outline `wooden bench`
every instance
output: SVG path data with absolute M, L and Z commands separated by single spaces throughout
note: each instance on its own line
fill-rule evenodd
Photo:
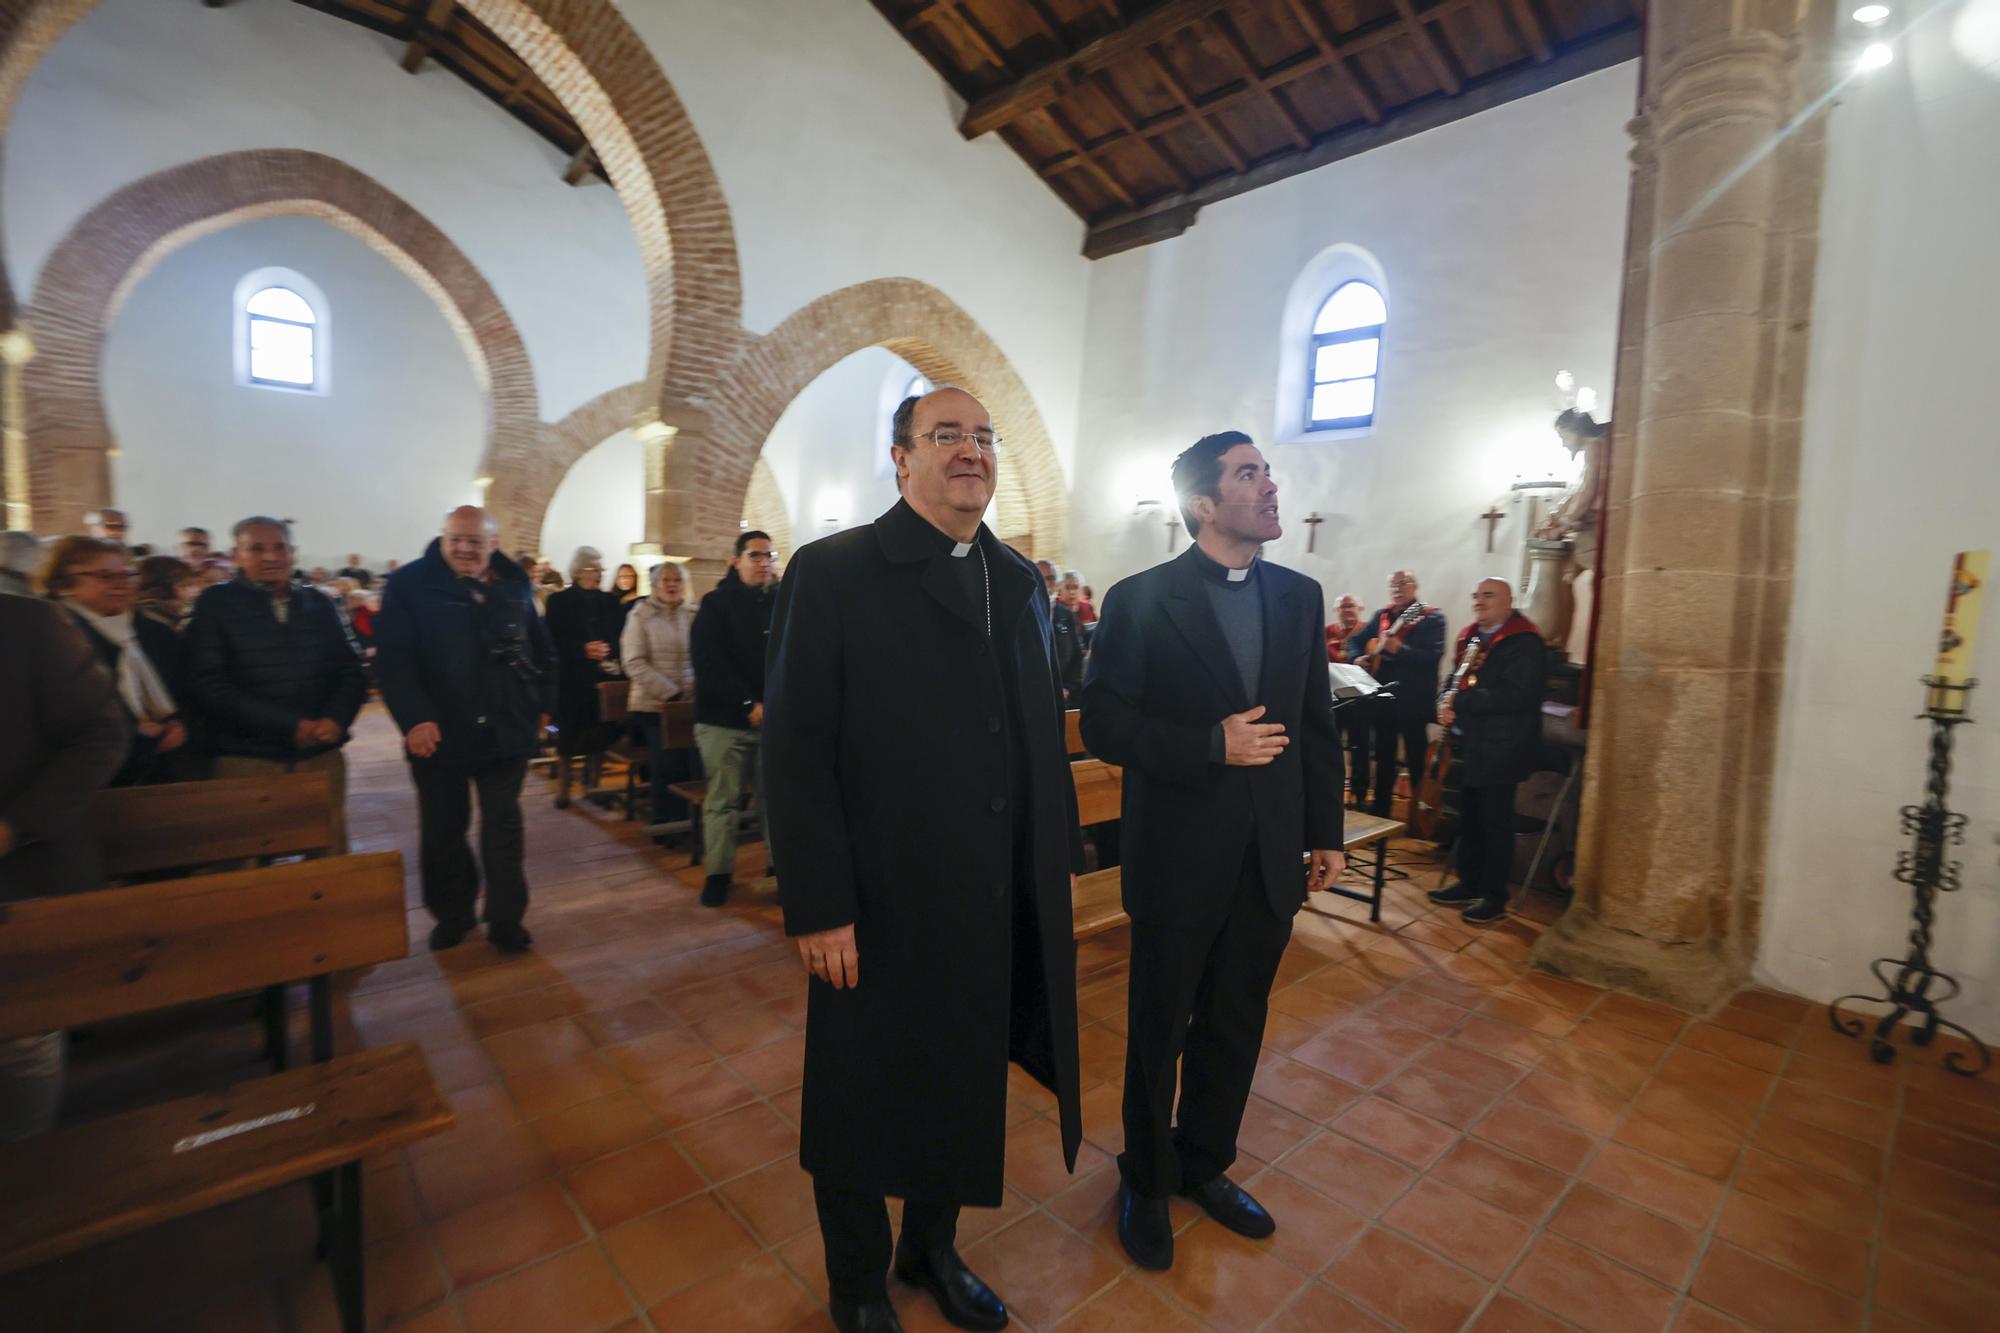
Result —
M 213 780 L 100 790 L 91 799 L 90 818 L 107 883 L 192 872 L 204 868 L 231 868 L 233 863 L 287 856 L 321 856 L 333 851 L 332 783 L 325 773 L 299 772 L 265 777 Z M 288 1054 L 285 987 L 268 987 L 263 1004 L 267 1056 L 282 1070 Z
M 1082 939 L 1128 923 L 1130 917 L 1123 911 L 1121 870 L 1116 867 L 1079 876 L 1072 902 L 1073 938 Z M 1402 822 L 1353 811 L 1344 811 L 1343 850 L 1350 855 L 1371 845 L 1376 849 L 1372 865 L 1372 893 L 1362 893 L 1336 886 L 1325 891 L 1370 904 L 1370 921 L 1379 923 L 1386 872 L 1387 840 L 1405 830 Z M 1120 818 L 1122 803 L 1122 770 L 1094 759 L 1071 763 L 1080 823 L 1086 826 Z
M 331 782 L 325 773 L 300 772 L 270 776 L 106 789 L 91 797 L 90 819 L 106 879 L 112 881 L 257 858 L 324 853 L 331 850 L 333 831 Z
M 1080 720 L 1080 709 L 1068 709 L 1064 714 L 1064 720 L 1066 753 L 1073 758 L 1087 756 L 1088 752 L 1081 735 Z
M 0 1038 L 27 1036 L 302 980 L 309 988 L 314 1065 L 241 1084 L 225 1092 L 117 1116 L 0 1150 L 0 1271 L 21 1267 L 151 1224 L 310 1176 L 318 1189 L 323 1242 L 332 1258 L 345 1329 L 364 1327 L 359 1160 L 370 1153 L 445 1129 L 452 1123 L 418 1050 L 405 1046 L 334 1061 L 330 974 L 404 958 L 407 938 L 401 855 L 390 852 L 337 857 L 0 905 Z M 198 1135 L 240 1126 L 240 1131 L 205 1143 Z M 259 1118 L 289 1110 L 295 1117 L 261 1124 Z

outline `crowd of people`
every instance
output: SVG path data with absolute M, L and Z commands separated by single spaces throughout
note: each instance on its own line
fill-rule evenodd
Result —
M 1118 583 L 1100 612 L 1078 573 L 1026 560 L 984 526 L 1001 442 L 978 399 L 950 387 L 905 400 L 891 423 L 900 501 L 876 521 L 804 547 L 783 577 L 768 533 L 740 532 L 726 574 L 696 602 L 681 564 L 616 568 L 585 546 L 558 572 L 534 554 L 505 555 L 485 509 L 454 508 L 421 556 L 374 573 L 357 553 L 340 570 L 300 570 L 289 524 L 261 514 L 235 523 L 226 553 L 190 527 L 173 555 L 128 548 L 126 515 L 99 509 L 73 537 L 1 536 L 0 655 L 0 901 L 97 887 L 86 809 L 99 786 L 321 771 L 338 813 L 345 805 L 344 748 L 372 688 L 400 731 L 417 802 L 420 882 L 434 951 L 455 948 L 481 924 L 496 950 L 530 950 L 521 791 L 538 754 L 582 761 L 588 789 L 611 736 L 599 686 L 624 680 L 626 712 L 646 748 L 652 834 L 694 833 L 675 784 L 702 776 L 702 904 L 729 900 L 744 807 L 756 803 L 788 933 L 810 978 L 799 1162 L 812 1175 L 836 1323 L 842 1330 L 899 1330 L 885 1290 L 888 1271 L 929 1292 L 959 1328 L 1004 1327 L 1005 1305 L 955 1252 L 960 1206 L 1000 1204 L 1010 1061 L 1053 1092 L 1071 1166 L 1081 1137 L 1071 900 L 1085 859 L 1062 713 L 1076 707 L 1089 753 L 1123 771 L 1121 893 L 1132 923 L 1117 1234 L 1134 1261 L 1156 1271 L 1174 1263 L 1168 1199 L 1177 1193 L 1241 1236 L 1268 1238 L 1278 1222 L 1229 1176 L 1275 977 L 1301 903 L 1343 873 L 1344 801 L 1386 814 L 1400 771 L 1422 767 L 1431 723 L 1440 723 L 1463 763 L 1460 881 L 1430 895 L 1480 925 L 1506 911 L 1514 786 L 1535 762 L 1542 642 L 1498 578 L 1479 582 L 1442 692 L 1446 619 L 1399 570 L 1374 616 L 1345 594 L 1328 622 L 1318 584 L 1262 556 L 1281 531 L 1271 470 L 1246 434 L 1207 435 L 1176 459 L 1171 478 L 1192 543 L 1181 555 Z M 0 1044 L 0 1139 L 38 1131 L 53 1117 L 61 1035 Z M 1359 664 L 1387 689 L 1363 710 L 1332 707 L 1331 663 Z M 691 701 L 693 747 L 674 747 L 663 709 Z M 905 1199 L 901 1241 L 892 1249 L 886 1196 Z M 466 841 L 475 799 L 481 812 L 478 856 Z

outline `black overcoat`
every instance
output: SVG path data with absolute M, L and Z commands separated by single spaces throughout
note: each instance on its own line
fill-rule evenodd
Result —
M 1343 758 L 1332 712 L 1320 587 L 1305 575 L 1259 560 L 1264 634 L 1261 689 L 1255 699 L 1245 697 L 1242 679 L 1205 590 L 1199 548 L 1190 546 L 1180 557 L 1120 581 L 1105 597 L 1082 693 L 1080 730 L 1091 755 L 1122 767 L 1121 889 L 1125 910 L 1135 921 L 1192 922 L 1226 914 L 1247 844 L 1257 846 L 1267 901 L 1279 919 L 1290 920 L 1306 896 L 1305 852 L 1343 846 Z M 1255 706 L 1267 708 L 1260 722 L 1282 724 L 1291 742 L 1274 761 L 1261 767 L 1226 767 L 1218 727 L 1225 717 Z
M 1012 653 L 1015 706 L 1025 734 L 1026 782 L 1012 784 L 1004 675 L 987 638 L 983 607 L 965 606 L 945 537 L 901 501 L 874 523 L 805 546 L 791 559 L 771 623 L 763 727 L 764 799 L 787 934 L 801 935 L 855 923 L 861 982 L 852 990 L 810 983 L 800 1162 L 823 1185 L 864 1193 L 981 1206 L 1001 1203 L 1009 1059 L 1057 1094 L 1065 1157 L 1072 1170 L 1081 1135 L 1070 876 L 1081 866 L 1081 841 L 1064 739 L 1047 604 L 1037 570 L 982 527 L 977 540 L 989 567 L 994 639 Z M 1026 855 L 1017 878 L 1011 844 L 1016 815 L 1026 815 Z M 1027 810 L 1008 809 L 1025 789 Z

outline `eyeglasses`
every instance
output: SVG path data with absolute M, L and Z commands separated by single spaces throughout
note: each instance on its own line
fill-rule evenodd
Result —
M 745 551 L 744 555 L 753 562 L 768 562 L 774 559 L 774 552 Z
M 984 432 L 966 432 L 955 429 L 942 427 L 913 436 L 918 439 L 929 438 L 936 447 L 943 449 L 955 449 L 969 437 L 980 453 L 995 454 L 1001 447 L 1003 442 L 1001 437 L 996 434 Z
M 76 571 L 78 576 L 94 579 L 103 582 L 126 582 L 136 578 L 136 572 L 129 569 L 123 570 L 84 570 Z

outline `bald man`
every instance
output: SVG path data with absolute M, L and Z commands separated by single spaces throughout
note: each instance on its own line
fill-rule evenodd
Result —
M 1473 621 L 1458 636 L 1453 672 L 1438 700 L 1438 720 L 1454 741 L 1462 762 L 1459 881 L 1428 894 L 1438 904 L 1460 907 L 1463 921 L 1476 925 L 1489 924 L 1505 916 L 1512 868 L 1515 796 L 1518 784 L 1541 766 L 1541 709 L 1547 665 L 1546 647 L 1534 623 L 1514 609 L 1511 586 L 1503 579 L 1489 577 L 1478 582 L 1472 594 Z
M 497 549 L 494 522 L 486 510 L 467 504 L 448 513 L 441 533 L 421 558 L 387 577 L 374 631 L 377 685 L 403 736 L 420 812 L 420 873 L 425 904 L 435 920 L 430 945 L 436 951 L 459 945 L 476 924 L 480 873 L 485 873 L 485 918 L 488 941 L 501 952 L 522 953 L 533 943 L 523 921 L 528 901 L 519 792 L 553 702 L 554 654 L 525 571 Z M 474 791 L 481 807 L 480 854 L 476 864 L 466 838 Z

